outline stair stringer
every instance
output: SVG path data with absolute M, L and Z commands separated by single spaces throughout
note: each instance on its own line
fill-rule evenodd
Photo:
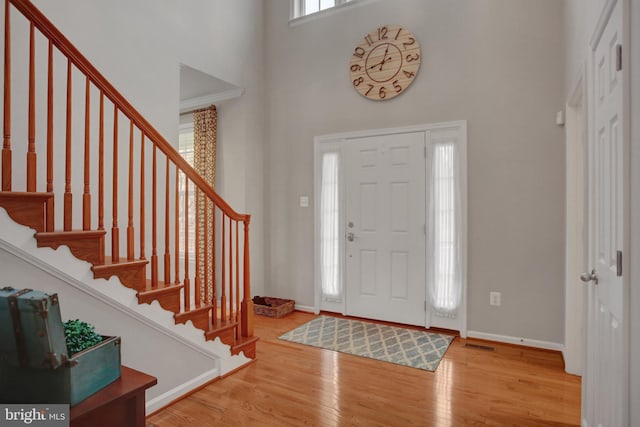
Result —
M 63 319 L 79 318 L 95 325 L 99 333 L 122 336 L 122 360 L 123 364 L 158 377 L 158 384 L 146 392 L 148 413 L 158 410 L 185 394 L 216 378 L 227 374 L 253 361 L 243 355 L 231 355 L 230 346 L 224 344 L 217 338 L 213 341 L 206 341 L 201 330 L 194 327 L 190 321 L 185 324 L 175 324 L 172 312 L 165 310 L 155 301 L 151 304 L 138 304 L 135 290 L 126 288 L 115 275 L 109 279 L 94 279 L 90 264 L 74 257 L 65 245 L 55 250 L 48 248 L 37 248 L 33 229 L 21 225 L 13 221 L 4 209 L 0 207 L 0 286 L 27 287 L 59 294 Z

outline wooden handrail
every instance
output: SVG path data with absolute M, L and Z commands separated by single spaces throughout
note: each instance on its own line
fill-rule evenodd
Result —
M 238 221 L 250 221 L 250 215 L 238 213 L 224 200 L 214 190 L 175 149 L 125 98 L 80 52 L 29 0 L 10 0 L 10 3 L 34 24 L 36 28 L 54 44 L 58 50 L 66 56 L 76 68 L 89 78 L 93 84 L 131 120 L 141 131 L 149 139 L 174 163 L 178 166 L 197 187 L 202 191 L 229 217 Z

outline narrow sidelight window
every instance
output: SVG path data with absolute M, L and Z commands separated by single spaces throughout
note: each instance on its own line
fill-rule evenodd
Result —
M 456 317 L 461 300 L 462 285 L 461 280 L 462 275 L 460 234 L 461 226 L 461 206 L 459 160 L 456 143 L 441 143 L 433 146 L 430 213 L 431 219 L 431 231 L 432 270 L 430 274 L 430 291 L 432 307 L 436 315 L 448 317 Z
M 320 259 L 321 267 L 320 276 L 323 299 L 336 301 L 341 300 L 340 272 L 339 227 L 339 214 L 340 210 L 339 201 L 339 156 L 337 152 L 325 152 L 322 156 L 321 169 L 320 220 L 320 248 L 321 254 Z

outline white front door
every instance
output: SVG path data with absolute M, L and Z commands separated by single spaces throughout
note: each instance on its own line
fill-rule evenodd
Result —
M 344 145 L 346 202 L 345 217 L 346 245 L 346 314 L 355 316 L 425 326 L 426 279 L 425 208 L 426 203 L 425 178 L 425 132 L 414 132 L 349 139 Z
M 619 56 L 622 40 L 622 0 L 610 2 L 613 7 L 604 13 L 611 12 L 608 21 L 594 40 L 592 61 L 591 86 L 592 125 L 590 129 L 588 178 L 589 184 L 589 267 L 593 270 L 582 275 L 582 279 L 588 283 L 586 364 L 583 385 L 583 426 L 628 426 L 628 315 L 626 282 L 623 276 L 622 266 L 626 232 L 624 209 L 628 206 L 627 185 L 627 151 L 623 119 L 624 113 L 624 83 Z

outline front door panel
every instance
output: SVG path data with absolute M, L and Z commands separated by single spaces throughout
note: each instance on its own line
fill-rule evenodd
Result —
M 417 325 L 425 325 L 425 302 L 426 298 L 425 269 L 425 136 L 424 132 L 417 132 L 353 139 L 345 143 L 346 209 L 346 311 L 349 315 Z

